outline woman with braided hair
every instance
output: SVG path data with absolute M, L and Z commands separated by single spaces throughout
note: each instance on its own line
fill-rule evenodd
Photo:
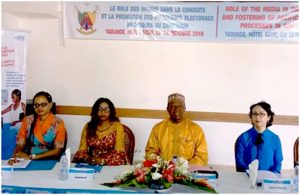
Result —
M 33 101 L 34 114 L 24 118 L 22 125 L 17 136 L 17 145 L 13 155 L 14 159 L 18 158 L 31 159 L 33 160 L 38 159 L 59 159 L 65 144 L 66 131 L 63 120 L 55 116 L 55 108 L 50 94 L 44 91 L 40 91 L 34 96 Z M 8 162 L 12 165 L 13 160 Z

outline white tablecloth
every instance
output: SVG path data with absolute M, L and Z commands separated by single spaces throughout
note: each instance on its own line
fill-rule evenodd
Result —
M 94 180 L 90 182 L 86 181 L 72 181 L 70 180 L 62 181 L 58 179 L 59 165 L 57 163 L 53 170 L 47 171 L 17 171 L 13 172 L 12 178 L 6 179 L 2 179 L 2 186 L 18 186 L 22 187 L 45 188 L 67 189 L 98 190 L 103 192 L 107 191 L 124 192 L 147 192 L 153 192 L 155 191 L 150 189 L 128 188 L 124 189 L 116 187 L 112 188 L 101 185 L 101 183 L 113 182 L 115 180 L 115 176 L 119 175 L 125 171 L 126 169 L 130 169 L 130 166 L 104 166 L 100 173 L 94 173 Z M 235 169 L 232 167 L 218 166 L 212 166 L 219 174 L 218 185 L 217 183 L 216 191 L 219 193 L 264 193 L 263 187 L 258 187 L 255 189 L 251 189 L 249 184 L 248 177 L 245 173 L 235 172 Z M 173 184 L 170 189 L 165 190 L 165 192 L 170 193 L 206 193 L 203 191 L 186 186 L 177 184 Z

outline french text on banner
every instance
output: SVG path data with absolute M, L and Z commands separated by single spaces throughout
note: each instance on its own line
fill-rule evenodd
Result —
M 64 5 L 64 38 L 94 39 L 133 40 L 170 41 L 240 41 L 281 42 L 294 43 L 298 42 L 299 35 L 298 24 L 299 11 L 298 3 L 294 2 L 191 2 L 97 2 L 83 3 L 77 2 L 66 2 Z

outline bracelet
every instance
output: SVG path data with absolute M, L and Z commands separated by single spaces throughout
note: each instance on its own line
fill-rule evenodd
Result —
M 37 154 L 31 154 L 30 157 L 31 160 L 35 159 L 36 155 Z

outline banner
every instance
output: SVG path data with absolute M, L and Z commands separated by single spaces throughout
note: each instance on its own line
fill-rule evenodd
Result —
M 24 117 L 26 97 L 26 73 L 28 36 L 27 32 L 12 31 L 6 30 L 2 30 L 1 39 L 1 66 L 2 64 L 1 71 L 1 112 L 2 132 L 1 130 L 2 138 L 2 159 L 10 158 L 15 147 L 16 141 L 16 136 L 21 125 L 21 119 Z
M 27 49 L 28 33 L 24 32 L 10 31 L 2 31 L 1 41 L 1 56 L 2 54 L 1 63 L 2 67 L 1 68 L 2 77 L 1 88 L 1 93 L 2 97 L 1 101 L 2 111 L 1 115 L 4 123 L 14 121 L 11 111 L 20 111 L 20 113 L 26 111 L 21 108 L 25 105 L 26 95 L 26 65 Z M 14 104 L 19 104 L 20 100 L 20 107 L 14 109 L 10 109 L 7 113 L 2 113 L 6 108 Z M 17 95 L 21 99 L 15 98 Z
M 191 2 L 88 2 L 84 3 L 78 2 L 65 2 L 63 11 L 64 17 L 64 38 L 94 39 L 129 40 L 175 41 L 229 41 L 248 42 L 246 41 L 298 43 L 299 35 L 298 25 L 299 9 L 297 2 Z

